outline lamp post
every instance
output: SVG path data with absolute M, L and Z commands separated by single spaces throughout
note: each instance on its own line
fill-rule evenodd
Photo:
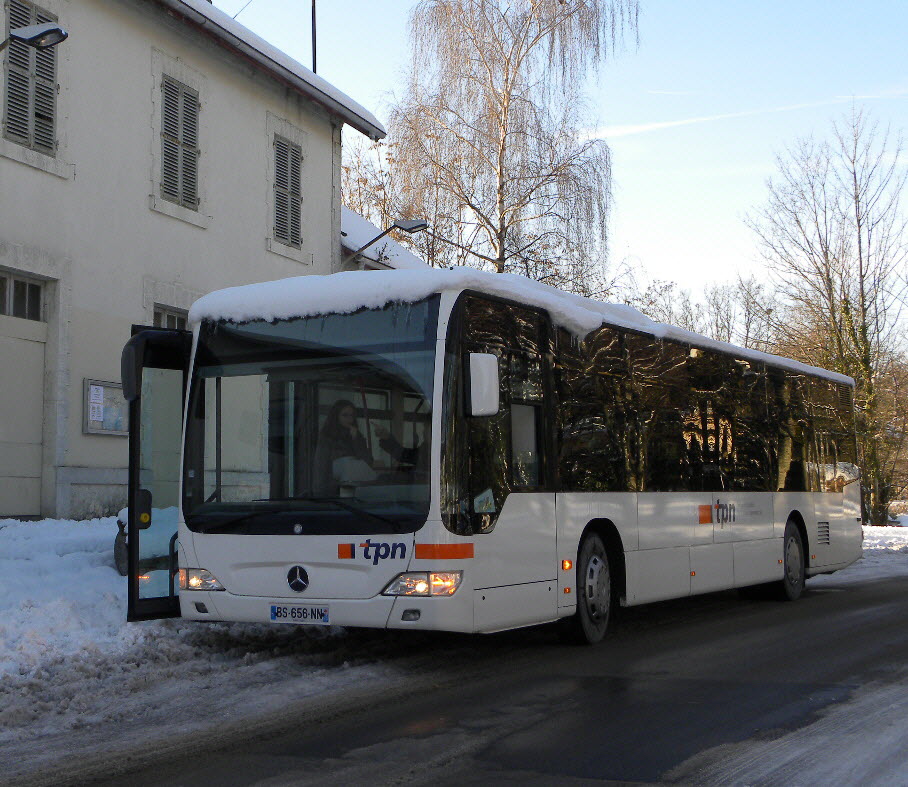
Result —
M 382 238 L 394 229 L 399 229 L 412 234 L 427 229 L 428 225 L 427 221 L 419 219 L 413 220 L 397 220 L 392 225 L 376 236 L 344 259 L 342 264 L 345 264 L 353 260 L 366 249 Z
M 68 37 L 67 30 L 52 22 L 10 29 L 9 37 L 0 44 L 0 51 L 6 48 L 10 41 L 19 41 L 33 48 L 40 50 L 46 49 L 57 45 Z

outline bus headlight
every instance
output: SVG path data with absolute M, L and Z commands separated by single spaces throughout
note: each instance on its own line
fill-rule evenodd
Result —
M 454 594 L 462 581 L 462 571 L 453 571 L 451 572 L 410 572 L 400 574 L 386 586 L 382 593 L 383 595 L 400 596 L 449 596 Z
M 220 583 L 214 575 L 206 569 L 192 568 L 181 568 L 179 571 L 179 586 L 181 590 L 220 591 L 225 590 L 224 586 Z

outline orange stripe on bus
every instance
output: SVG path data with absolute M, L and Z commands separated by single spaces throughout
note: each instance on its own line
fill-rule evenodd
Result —
M 712 523 L 712 505 L 698 505 L 699 517 L 699 524 L 708 524 Z
M 458 544 L 415 544 L 415 559 L 468 559 L 474 557 L 474 545 L 471 543 L 462 543 Z

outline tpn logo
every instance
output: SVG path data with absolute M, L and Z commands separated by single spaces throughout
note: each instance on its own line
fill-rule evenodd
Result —
M 722 523 L 735 522 L 735 503 L 723 503 L 718 498 L 714 506 L 716 514 L 716 523 Z
M 358 547 L 361 551 L 361 557 L 366 560 L 371 560 L 375 566 L 380 560 L 391 559 L 406 559 L 406 544 L 401 542 L 394 543 L 374 542 L 370 539 L 366 539 L 364 543 L 360 543 Z M 357 559 L 357 545 L 353 543 L 338 544 L 338 559 Z

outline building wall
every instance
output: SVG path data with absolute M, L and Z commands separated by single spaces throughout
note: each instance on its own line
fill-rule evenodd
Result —
M 340 129 L 320 108 L 272 80 L 148 0 L 45 0 L 39 5 L 57 15 L 71 37 L 58 47 L 57 155 L 51 159 L 0 139 L 0 268 L 44 278 L 47 322 L 42 390 L 23 379 L 17 406 L 6 408 L 6 418 L 19 412 L 33 421 L 35 399 L 41 399 L 42 424 L 29 427 L 42 433 L 40 510 L 26 510 L 0 493 L 0 513 L 79 517 L 114 512 L 125 501 L 126 438 L 83 433 L 83 379 L 119 382 L 119 356 L 133 323 L 151 324 L 155 303 L 184 310 L 200 295 L 222 287 L 312 273 L 327 273 L 339 266 Z M 158 194 L 160 134 L 160 83 L 163 72 L 200 90 L 199 211 L 163 203 Z M 291 134 L 303 147 L 302 249 L 294 250 L 272 243 L 273 133 Z M 15 353 L 0 341 L 0 369 L 15 368 Z M 3 324 L 25 322 L 11 317 L 0 322 L 0 337 L 6 336 Z M 9 457 L 0 472 L 9 482 Z

